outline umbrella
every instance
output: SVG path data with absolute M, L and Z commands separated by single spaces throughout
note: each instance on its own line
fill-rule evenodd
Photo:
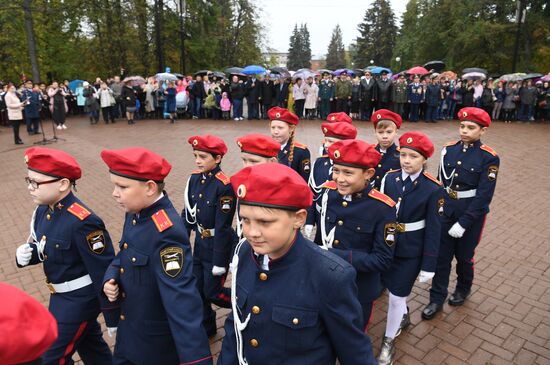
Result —
M 419 66 L 415 66 L 417 67 L 413 67 L 406 71 L 407 75 L 408 74 L 425 75 L 429 73 L 429 71 L 425 69 L 426 68 Z
M 246 66 L 243 70 L 243 73 L 247 75 L 260 74 L 262 74 L 266 72 L 265 68 L 261 67 L 263 66 L 255 65 L 248 65 L 250 66 Z
M 462 75 L 462 79 L 484 79 L 486 78 L 486 74 L 479 72 L 470 72 Z
M 197 76 L 201 76 L 208 75 L 212 72 L 208 70 L 200 70 L 198 71 L 193 75 Z
M 168 73 L 164 72 L 166 73 L 157 73 L 155 76 L 155 77 L 159 82 L 166 81 L 176 81 L 179 79 L 174 74 Z
M 455 72 L 448 70 L 450 71 L 445 71 L 440 74 L 440 77 L 444 77 L 450 80 L 456 80 L 457 78 L 457 74 Z
M 548 74 L 544 76 L 540 79 L 543 81 L 550 81 L 550 74 Z
M 539 78 L 543 77 L 545 75 L 538 73 L 530 73 L 526 75 L 522 78 L 525 80 Z
M 310 77 L 315 77 L 315 73 L 312 71 L 308 69 L 302 69 L 298 71 L 296 71 L 292 77 L 294 79 L 301 78 L 305 80 L 306 79 Z
M 68 86 L 69 88 L 72 92 L 75 92 L 76 88 L 80 86 L 82 86 L 83 80 L 75 79 L 77 80 L 74 80 L 70 81 Z
M 364 73 L 364 69 L 358 68 L 353 70 L 356 76 L 357 75 L 363 75 Z
M 336 76 L 340 76 L 343 72 L 347 72 L 347 74 L 351 76 L 355 76 L 355 72 L 353 70 L 347 69 L 339 69 L 337 70 L 336 70 L 332 73 Z
M 213 71 L 211 75 L 217 78 L 224 79 L 222 78 L 226 78 L 226 76 L 224 72 L 218 71 Z
M 232 67 L 225 69 L 224 73 L 225 72 L 228 75 L 244 75 L 243 70 L 243 68 L 237 67 Z
M 504 75 L 499 78 L 499 81 L 512 82 L 522 81 L 526 75 L 527 74 L 521 73 L 516 73 L 512 74 L 508 74 Z
M 179 73 L 173 73 L 178 79 L 182 80 L 186 77 L 185 76 Z
M 387 68 L 379 66 L 376 66 L 370 69 L 371 73 L 376 75 L 380 74 L 384 71 L 385 71 L 389 74 L 393 73 L 392 72 L 389 68 Z
M 437 72 L 440 72 L 444 70 L 446 65 L 445 64 L 443 61 L 433 60 L 434 61 L 430 61 L 423 65 L 424 68 L 428 70 L 433 70 Z
M 321 69 L 317 71 L 321 74 L 325 73 L 332 74 L 333 72 L 333 71 L 326 69 Z
M 487 70 L 486 70 L 482 68 L 478 68 L 472 67 L 474 68 L 466 68 L 462 70 L 462 73 L 465 74 L 471 73 L 473 72 L 482 73 L 486 75 L 488 74 Z
M 276 74 L 280 75 L 281 78 L 287 78 L 291 77 L 291 75 L 287 68 L 283 67 L 274 67 L 270 69 L 272 75 Z
M 146 81 L 143 77 L 139 76 L 128 76 L 130 77 L 126 77 L 123 81 L 125 83 L 129 82 L 132 87 L 142 85 L 146 83 Z

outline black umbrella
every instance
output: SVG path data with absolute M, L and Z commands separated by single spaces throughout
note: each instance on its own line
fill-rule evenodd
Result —
M 444 62 L 443 61 L 433 60 L 434 61 L 430 61 L 422 66 L 428 70 L 434 70 L 434 71 L 439 73 L 443 71 L 444 70 L 446 66 Z
M 530 73 L 523 77 L 523 80 L 525 80 L 539 78 L 543 77 L 544 75 L 540 73 Z
M 185 76 L 179 73 L 173 73 L 178 79 L 182 80 L 186 77 Z
M 466 68 L 462 70 L 462 73 L 465 74 L 474 72 L 478 73 L 482 73 L 486 75 L 488 74 L 487 70 L 486 70 L 482 68 L 478 68 L 475 67 L 471 68 Z
M 226 78 L 226 76 L 224 72 L 218 71 L 213 71 L 211 74 L 211 75 L 221 79 Z
M 291 77 L 290 73 L 287 68 L 283 67 L 274 67 L 270 69 L 271 73 L 273 73 L 281 75 L 281 77 L 286 78 L 287 78 Z
M 207 70 L 200 70 L 198 71 L 193 75 L 198 76 L 202 76 L 207 75 L 211 73 L 211 71 Z
M 361 76 L 364 74 L 364 69 L 358 68 L 353 70 L 356 74 L 356 75 Z

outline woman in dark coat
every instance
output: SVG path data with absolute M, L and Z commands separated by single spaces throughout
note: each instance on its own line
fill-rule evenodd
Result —
M 175 123 L 176 113 L 176 89 L 175 85 L 173 81 L 169 81 L 167 85 L 167 87 L 164 93 L 166 96 L 165 107 L 165 111 L 170 114 L 170 123 Z
M 126 108 L 126 115 L 128 124 L 135 124 L 133 118 L 136 111 L 136 93 L 129 83 L 130 82 L 126 82 L 123 87 L 121 91 L 121 97 Z

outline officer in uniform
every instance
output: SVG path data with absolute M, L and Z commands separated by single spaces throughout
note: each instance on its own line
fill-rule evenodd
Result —
M 402 119 L 400 115 L 386 109 L 381 109 L 374 112 L 371 117 L 371 121 L 374 127 L 377 140 L 376 150 L 381 153 L 381 158 L 375 169 L 375 173 L 372 182 L 373 187 L 379 190 L 382 179 L 388 171 L 398 169 L 400 168 L 399 153 L 399 147 L 395 145 L 394 141 L 402 124 Z
M 410 324 L 410 320 L 407 304 L 407 298 L 413 288 L 416 277 L 421 282 L 426 282 L 434 276 L 438 253 L 441 227 L 440 217 L 443 213 L 444 200 L 441 184 L 437 179 L 424 170 L 427 159 L 431 157 L 434 151 L 434 146 L 427 136 L 419 132 L 407 132 L 399 140 L 401 169 L 389 172 L 382 181 L 381 192 L 386 194 L 397 202 L 397 242 L 393 262 L 390 269 L 384 275 L 389 291 L 388 313 L 385 332 L 378 361 L 380 365 L 389 365 L 393 363 L 395 351 L 395 338 Z
M 319 92 L 318 96 L 320 103 L 320 115 L 321 119 L 327 118 L 330 112 L 330 107 L 335 95 L 335 87 L 334 83 L 330 78 L 330 74 L 327 72 L 323 72 L 321 81 L 319 85 Z
M 419 111 L 420 105 L 424 100 L 424 95 L 423 86 L 420 82 L 420 79 L 418 75 L 415 75 L 412 83 L 408 86 L 407 90 L 407 94 L 408 102 L 410 106 L 410 113 L 409 118 L 410 122 L 418 122 L 419 116 Z
M 309 210 L 305 228 L 304 229 L 305 234 L 309 238 L 313 230 L 313 226 L 318 219 L 317 215 L 320 210 L 320 202 L 318 199 L 325 183 L 332 180 L 332 171 L 333 163 L 327 153 L 317 158 L 313 166 L 308 183 L 314 194 L 313 199 L 313 203 Z M 333 121 L 321 124 L 321 129 L 324 135 L 323 148 L 326 151 L 335 141 L 350 139 L 355 139 L 357 135 L 357 128 L 348 122 L 338 120 L 346 120 L 349 116 L 344 113 L 335 113 L 329 118 Z M 320 237 L 319 229 L 316 234 L 319 241 Z M 346 116 L 342 119 L 341 116 Z
M 317 226 L 321 233 L 321 240 L 315 242 L 352 264 L 357 272 L 358 297 L 363 311 L 363 327 L 365 331 L 370 319 L 374 302 L 380 291 L 380 275 L 390 267 L 394 250 L 396 227 L 395 202 L 389 197 L 370 187 L 369 181 L 374 173 L 374 168 L 380 160 L 380 153 L 371 145 L 361 140 L 345 140 L 333 143 L 329 149 L 329 156 L 333 162 L 333 180 L 324 185 L 324 191 L 319 199 L 321 200 L 320 218 Z
M 485 133 L 491 122 L 490 116 L 481 108 L 467 107 L 459 110 L 460 128 L 460 141 L 449 142 L 442 150 L 439 171 L 439 178 L 443 183 L 446 191 L 445 202 L 445 210 L 442 219 L 440 251 L 435 274 L 430 292 L 430 303 L 421 314 L 424 319 L 431 319 L 440 311 L 448 293 L 449 278 L 453 256 L 456 260 L 457 282 L 455 292 L 449 297 L 449 304 L 453 306 L 461 306 L 470 293 L 474 275 L 474 252 L 480 240 L 486 217 L 495 190 L 500 161 L 496 151 L 481 142 L 480 138 Z
M 103 150 L 100 155 L 109 168 L 111 181 L 114 185 L 113 197 L 126 211 L 119 252 L 105 273 L 103 291 L 110 301 L 121 301 L 121 312 L 114 354 L 113 365 L 183 364 L 209 365 L 213 363 L 206 334 L 202 324 L 202 304 L 193 275 L 190 245 L 184 223 L 164 191 L 164 180 L 172 167 L 162 156 L 143 148 L 129 148 L 118 150 Z
M 192 173 L 187 182 L 184 196 L 185 200 L 185 206 L 182 212 L 188 232 L 195 231 L 193 268 L 199 291 L 203 300 L 204 326 L 209 336 L 215 335 L 217 331 L 216 322 L 216 313 L 212 310 L 211 303 L 224 308 L 230 308 L 230 291 L 224 285 L 232 247 L 237 238 L 232 227 L 233 218 L 235 213 L 236 199 L 228 178 L 220 168 L 221 160 L 228 150 L 223 140 L 215 136 L 209 135 L 189 137 L 188 142 L 192 146 L 196 164 L 198 169 Z
M 362 319 L 355 283 L 355 270 L 343 260 L 321 249 L 303 237 L 299 231 L 305 220 L 313 196 L 308 186 L 298 174 L 288 167 L 277 164 L 261 164 L 245 168 L 230 179 L 238 197 L 245 238 L 237 246 L 231 266 L 232 274 L 232 312 L 226 320 L 224 338 L 218 365 L 322 365 L 334 364 L 337 358 L 342 365 L 375 364 L 370 341 L 361 329 Z
M 112 364 L 112 354 L 102 337 L 102 332 L 96 317 L 102 310 L 110 335 L 118 323 L 119 307 L 118 303 L 110 304 L 102 294 L 102 281 L 105 271 L 114 257 L 114 251 L 109 234 L 102 220 L 96 215 L 72 193 L 71 188 L 81 176 L 81 170 L 76 160 L 70 155 L 62 151 L 40 147 L 33 147 L 24 152 L 29 175 L 26 179 L 31 197 L 38 206 L 34 211 L 30 227 L 31 233 L 26 243 L 20 246 L 16 252 L 16 261 L 18 268 L 43 262 L 47 285 L 51 292 L 49 309 L 57 321 L 59 336 L 43 357 L 43 364 L 72 364 L 72 356 L 76 351 L 85 363 L 102 364 Z
M 310 152 L 307 146 L 296 141 L 295 131 L 300 119 L 293 113 L 286 109 L 278 107 L 273 107 L 268 112 L 270 121 L 271 137 L 281 144 L 280 150 L 278 154 L 279 163 L 289 166 L 300 174 L 307 183 L 310 174 L 311 162 Z

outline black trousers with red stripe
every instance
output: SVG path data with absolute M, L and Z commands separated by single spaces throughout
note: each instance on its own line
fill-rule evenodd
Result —
M 112 354 L 107 344 L 103 339 L 100 324 L 95 319 L 80 323 L 58 323 L 58 338 L 43 356 L 43 365 L 73 365 L 72 355 L 77 351 L 84 364 L 103 365 L 112 365 Z

